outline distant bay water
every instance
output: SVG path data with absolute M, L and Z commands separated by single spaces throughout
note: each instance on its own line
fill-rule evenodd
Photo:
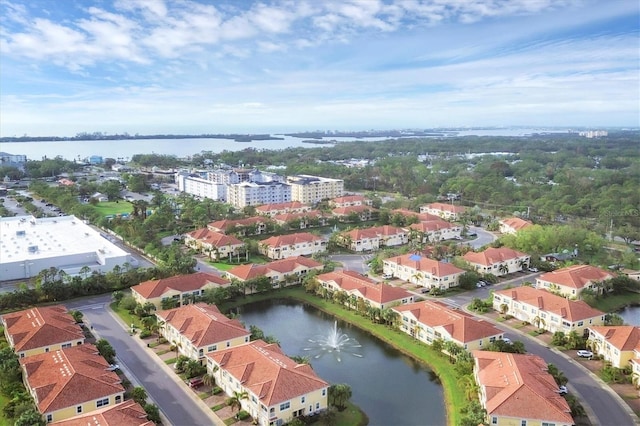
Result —
M 169 139 L 106 140 L 70 141 L 50 141 L 1 143 L 0 151 L 16 155 L 26 155 L 29 160 L 40 160 L 44 157 L 51 158 L 60 156 L 68 160 L 83 159 L 94 155 L 103 157 L 128 160 L 135 154 L 150 154 L 173 155 L 179 157 L 186 157 L 206 151 L 217 153 L 224 151 L 238 151 L 250 148 L 261 150 L 280 150 L 292 147 L 314 148 L 333 145 L 324 145 L 304 143 L 308 138 L 299 138 L 275 134 L 272 136 L 284 139 L 243 142 L 237 142 L 231 139 L 205 139 L 201 138 Z M 565 133 L 569 130 L 519 129 L 483 129 L 458 131 L 456 136 L 522 136 L 534 133 L 549 132 L 561 132 Z M 371 138 L 333 137 L 329 136 L 323 139 L 329 141 L 334 140 L 339 142 L 364 141 L 382 141 L 390 138 Z

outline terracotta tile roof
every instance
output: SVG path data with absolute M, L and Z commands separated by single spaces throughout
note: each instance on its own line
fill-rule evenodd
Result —
M 501 335 L 503 332 L 490 323 L 479 319 L 463 311 L 451 309 L 442 302 L 432 301 L 423 301 L 392 308 L 402 314 L 409 313 L 419 322 L 432 328 L 439 327 L 443 327 L 450 336 L 456 341 L 461 344 L 472 342 L 477 340 Z
M 210 244 L 216 247 L 229 246 L 243 245 L 243 242 L 232 235 L 228 235 L 218 232 L 213 231 L 207 228 L 203 228 L 187 233 L 187 235 L 194 239 Z
M 365 205 L 356 205 L 358 206 L 353 206 L 337 207 L 332 210 L 332 214 L 336 216 L 347 216 L 352 213 L 360 214 L 364 212 L 374 212 L 379 211 L 372 207 Z
M 324 388 L 328 388 L 329 384 L 316 375 L 311 366 L 307 364 L 298 364 L 284 354 L 277 344 L 268 344 L 261 339 L 247 344 L 206 355 L 211 358 L 246 388 L 258 397 L 261 403 L 269 407 Z
M 439 203 L 435 202 L 437 203 L 431 203 L 426 205 L 426 207 L 430 209 L 437 210 L 445 212 L 458 213 L 462 213 L 466 210 L 465 207 L 461 206 L 448 204 L 444 203 Z
M 385 258 L 384 262 L 394 263 L 398 265 L 406 266 L 415 270 L 425 272 L 437 277 L 442 277 L 464 273 L 465 271 L 452 264 L 439 261 L 416 254 L 410 254 L 412 253 L 386 259 Z
M 2 320 L 5 325 L 7 333 L 11 336 L 14 343 L 14 351 L 19 352 L 80 339 L 84 342 L 84 335 L 81 327 L 75 321 L 64 306 L 59 305 L 44 307 L 36 307 L 3 315 Z
M 441 220 L 440 216 L 435 215 L 428 213 L 421 213 L 413 211 L 406 209 L 395 209 L 391 211 L 391 215 L 398 214 L 402 215 L 406 217 L 417 217 L 421 221 Z
M 307 208 L 311 208 L 306 204 L 304 204 L 298 201 L 290 201 L 292 202 L 275 203 L 271 204 L 267 204 L 256 207 L 256 211 L 266 213 L 273 211 L 292 210 Z
M 228 271 L 226 273 L 244 281 L 267 275 L 269 272 L 274 271 L 280 273 L 287 273 L 292 272 L 301 267 L 309 269 L 321 269 L 323 264 L 312 259 L 301 256 L 298 256 L 274 261 L 266 264 L 249 264 L 236 266 Z
M 335 282 L 341 289 L 350 293 L 358 293 L 364 298 L 382 304 L 400 300 L 412 297 L 411 293 L 399 287 L 395 287 L 384 283 L 378 283 L 353 271 L 346 271 L 342 270 L 318 275 L 317 278 L 319 282 Z
M 364 196 L 358 195 L 352 195 L 348 196 L 344 196 L 335 198 L 330 200 L 333 204 L 340 204 L 356 202 L 360 202 L 364 203 L 368 200 Z
M 58 351 L 39 354 L 20 359 L 28 387 L 34 390 L 38 401 L 37 405 L 39 410 L 43 414 L 68 407 L 72 407 L 86 402 L 116 394 L 123 393 L 124 389 L 117 374 L 112 371 L 107 371 L 109 365 L 92 344 L 85 344 Z
M 605 270 L 589 265 L 574 265 L 540 275 L 537 280 L 577 289 L 581 289 L 593 282 L 606 280 L 614 277 L 614 275 Z
M 501 224 L 508 227 L 514 229 L 512 230 L 518 231 L 525 228 L 533 225 L 532 222 L 524 220 L 520 218 L 514 217 L 510 218 L 509 218 L 501 220 L 500 223 Z
M 574 322 L 605 315 L 604 313 L 591 307 L 583 301 L 575 301 L 559 296 L 555 295 L 544 290 L 534 288 L 527 286 L 522 286 L 515 288 L 495 291 L 494 295 L 501 295 L 509 297 L 520 302 L 525 303 L 547 312 L 555 314 L 571 322 Z
M 322 237 L 306 232 L 302 232 L 298 233 L 290 234 L 287 235 L 275 236 L 268 238 L 259 242 L 259 244 L 275 248 L 279 247 L 295 245 L 296 244 L 313 242 L 320 241 L 325 241 Z
M 456 226 L 442 219 L 438 218 L 433 220 L 422 221 L 418 223 L 410 225 L 409 228 L 416 230 L 420 232 L 433 232 L 438 231 L 444 229 L 448 229 L 455 228 Z
M 139 404 L 132 400 L 128 400 L 116 405 L 112 405 L 67 419 L 50 423 L 50 425 L 61 426 L 154 426 L 153 422 L 147 420 L 147 414 Z
M 198 303 L 183 306 L 176 308 L 157 312 L 156 316 L 163 321 L 172 326 L 190 341 L 195 347 L 199 348 L 210 345 L 245 336 L 250 336 L 250 332 L 246 330 L 240 321 L 234 319 L 230 319 L 221 313 L 215 305 L 208 305 L 205 303 Z
M 358 241 L 365 238 L 381 238 L 387 236 L 394 236 L 408 233 L 405 230 L 401 228 L 388 225 L 383 226 L 366 228 L 362 229 L 355 229 L 342 234 L 351 237 L 352 241 Z
M 230 220 L 228 219 L 217 221 L 212 222 L 207 225 L 208 228 L 222 233 L 226 233 L 229 228 L 236 226 L 252 226 L 258 224 L 262 224 L 270 222 L 269 218 L 262 216 L 249 217 L 251 218 Z
M 468 252 L 462 257 L 470 263 L 480 264 L 485 266 L 489 266 L 511 260 L 529 256 L 526 254 L 506 247 L 494 248 L 490 247 L 481 252 Z
M 228 280 L 215 275 L 202 272 L 186 275 L 180 275 L 163 279 L 146 281 L 130 288 L 146 299 L 159 297 L 168 291 L 173 290 L 181 292 L 187 292 L 201 289 L 206 285 L 210 283 L 222 286 L 226 286 L 230 284 Z
M 287 213 L 275 215 L 273 218 L 273 220 L 280 223 L 285 222 L 285 223 L 293 220 L 305 218 L 311 219 L 312 218 L 319 218 L 323 217 L 322 211 L 314 210 L 309 211 L 296 213 Z
M 475 359 L 477 379 L 486 396 L 486 408 L 488 416 L 501 416 L 544 421 L 565 424 L 573 424 L 569 406 L 565 399 L 557 393 L 558 386 L 553 378 L 547 371 L 547 364 L 541 357 L 534 355 L 516 354 L 475 350 L 472 353 Z
M 589 329 L 603 336 L 605 340 L 620 351 L 627 351 L 640 350 L 640 327 L 632 326 L 591 326 Z

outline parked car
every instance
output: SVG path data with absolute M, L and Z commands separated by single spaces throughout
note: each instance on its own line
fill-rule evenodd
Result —
M 578 350 L 577 352 L 577 356 L 584 358 L 591 358 L 593 357 L 593 353 L 591 351 L 587 350 Z
M 427 293 L 431 290 L 428 288 L 422 288 L 420 291 L 420 293 L 425 294 L 423 293 Z
M 507 344 L 512 344 L 512 343 L 511 339 L 507 337 L 503 337 L 502 339 L 504 343 L 505 342 Z
M 195 388 L 199 387 L 203 385 L 203 379 L 200 377 L 195 378 L 189 379 L 188 383 L 189 387 L 194 388 Z
M 107 371 L 114 371 L 120 369 L 120 368 L 118 364 L 110 364 L 110 365 L 107 369 Z
M 537 273 L 538 271 L 539 273 L 539 269 L 534 267 L 532 267 L 527 269 L 531 272 Z
M 568 392 L 568 390 L 566 386 L 563 385 L 559 387 L 557 392 L 561 395 L 566 395 Z
M 393 275 L 392 274 L 388 274 L 386 273 L 382 275 L 382 278 L 385 279 L 389 279 L 393 278 Z

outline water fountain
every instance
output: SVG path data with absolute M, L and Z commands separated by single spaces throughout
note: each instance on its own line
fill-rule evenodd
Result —
M 314 345 L 303 349 L 306 351 L 310 351 L 315 352 L 314 358 L 319 358 L 325 354 L 329 353 L 333 354 L 337 361 L 341 361 L 340 353 L 345 353 L 350 354 L 356 357 L 362 357 L 362 355 L 356 352 L 357 349 L 362 347 L 356 339 L 350 337 L 337 327 L 337 321 L 335 321 L 333 328 L 329 330 L 328 335 L 321 334 L 312 339 L 307 340 Z

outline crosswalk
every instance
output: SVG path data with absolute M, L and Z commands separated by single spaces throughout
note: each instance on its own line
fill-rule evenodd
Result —
M 460 309 L 460 305 L 457 303 L 452 299 L 448 298 L 443 298 L 445 299 L 437 299 L 440 301 L 452 307 L 453 308 Z

